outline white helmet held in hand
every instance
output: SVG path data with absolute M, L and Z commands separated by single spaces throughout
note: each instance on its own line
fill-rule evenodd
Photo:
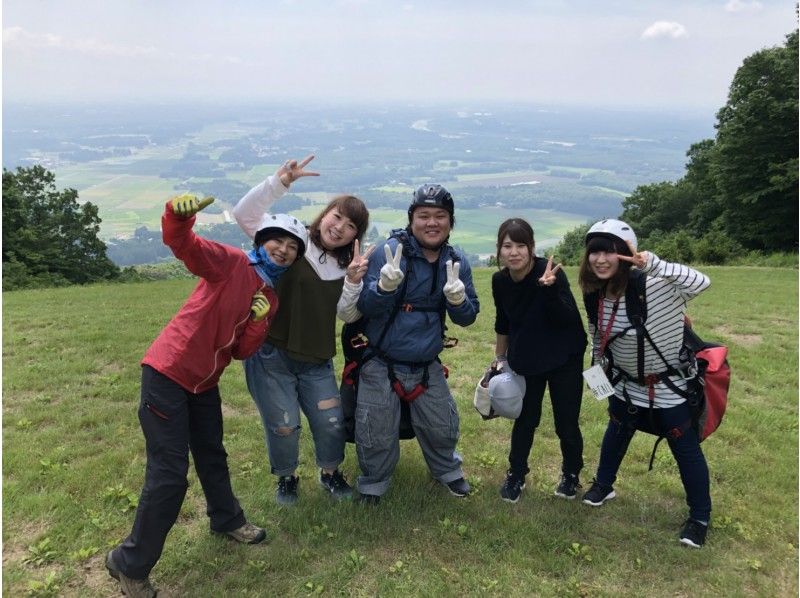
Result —
M 256 245 L 260 245 L 265 241 L 261 241 L 265 234 L 273 232 L 280 232 L 287 233 L 296 239 L 300 245 L 298 249 L 298 258 L 303 255 L 308 244 L 308 233 L 304 224 L 294 217 L 284 213 L 276 214 L 265 213 L 260 223 L 254 239 Z
M 526 390 L 526 385 L 525 378 L 515 373 L 509 369 L 495 376 L 489 381 L 488 388 L 489 398 L 492 410 L 494 414 L 511 419 L 517 419 L 521 412 L 524 397 Z
M 635 252 L 637 248 L 637 238 L 632 228 L 626 223 L 620 220 L 612 219 L 605 219 L 592 225 L 586 234 L 585 241 L 587 244 L 593 237 L 602 236 L 608 237 L 610 236 L 621 240 L 625 244 L 630 241 Z

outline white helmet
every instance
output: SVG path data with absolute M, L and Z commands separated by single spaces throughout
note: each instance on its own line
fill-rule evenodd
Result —
M 621 240 L 627 244 L 628 240 L 632 243 L 634 251 L 637 249 L 637 238 L 632 228 L 626 223 L 620 220 L 612 219 L 605 219 L 592 225 L 588 231 L 585 238 L 586 243 L 596 236 L 611 236 Z
M 517 419 L 521 412 L 524 397 L 526 390 L 526 385 L 525 378 L 517 374 L 509 370 L 495 376 L 489 381 L 488 388 L 489 398 L 493 412 L 497 415 L 511 419 Z
M 254 238 L 257 245 L 262 243 L 258 243 L 259 235 L 272 231 L 282 231 L 297 239 L 300 245 L 298 249 L 298 258 L 303 255 L 308 243 L 308 233 L 304 224 L 292 216 L 283 213 L 279 214 L 273 214 L 265 213 L 260 223 Z
M 476 386 L 473 402 L 475 408 L 484 419 L 491 419 L 497 416 L 492 411 L 489 395 L 488 387 L 483 385 L 480 380 Z

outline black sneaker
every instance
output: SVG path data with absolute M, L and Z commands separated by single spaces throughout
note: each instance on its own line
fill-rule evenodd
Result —
M 520 476 L 509 470 L 507 473 L 504 483 L 500 490 L 500 495 L 502 499 L 508 502 L 514 503 L 518 502 L 522 491 L 525 487 L 525 476 Z
M 611 488 L 604 487 L 595 480 L 590 488 L 583 496 L 582 503 L 596 507 L 600 507 L 603 503 L 616 497 L 615 491 Z
M 299 476 L 280 476 L 276 493 L 276 500 L 279 504 L 286 505 L 292 505 L 296 503 L 298 499 L 297 491 L 299 480 Z
M 680 534 L 680 543 L 693 548 L 700 548 L 704 545 L 708 529 L 708 526 L 696 520 L 689 518 L 685 523 Z
M 446 485 L 452 495 L 461 498 L 468 496 L 471 490 L 471 488 L 466 480 L 463 477 L 456 480 L 446 483 Z
M 379 504 L 381 497 L 377 495 L 365 494 L 361 493 L 358 497 L 357 502 L 361 504 L 373 506 L 377 506 Z
M 332 474 L 328 474 L 323 471 L 320 472 L 320 484 L 337 500 L 351 498 L 352 496 L 352 488 L 348 483 L 342 473 L 337 469 Z
M 576 474 L 562 473 L 560 481 L 555 491 L 555 496 L 571 500 L 575 499 L 577 494 L 577 489 L 582 487 Z

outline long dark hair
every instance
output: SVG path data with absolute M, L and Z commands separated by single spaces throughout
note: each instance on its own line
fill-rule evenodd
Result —
M 325 250 L 322 244 L 319 227 L 322 219 L 334 208 L 342 215 L 348 218 L 355 224 L 357 231 L 354 241 L 358 240 L 361 244 L 369 222 L 369 212 L 362 200 L 354 196 L 348 195 L 338 195 L 332 199 L 309 226 L 309 238 L 317 247 L 326 251 L 335 257 L 340 268 L 345 269 L 353 258 L 353 243 L 331 250 Z
M 528 248 L 531 265 L 533 263 L 535 246 L 534 231 L 530 224 L 526 220 L 519 218 L 512 218 L 503 222 L 498 229 L 496 257 L 497 264 L 499 269 L 501 269 L 500 254 L 502 243 L 507 235 L 512 242 L 525 244 Z

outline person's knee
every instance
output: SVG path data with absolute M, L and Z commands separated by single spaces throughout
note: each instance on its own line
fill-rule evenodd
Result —
M 273 429 L 274 435 L 281 437 L 288 437 L 298 433 L 300 427 L 286 426 L 278 426 Z
M 334 396 L 326 399 L 323 399 L 317 402 L 317 409 L 321 411 L 326 411 L 339 408 L 341 406 L 341 402 L 338 396 Z

